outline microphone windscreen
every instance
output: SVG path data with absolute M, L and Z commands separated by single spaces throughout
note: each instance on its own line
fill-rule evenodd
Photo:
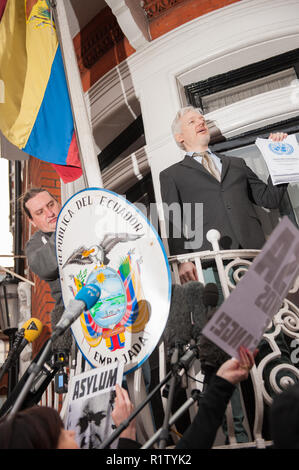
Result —
M 190 312 L 188 303 L 187 292 L 185 285 L 174 284 L 172 287 L 172 291 L 170 308 L 168 320 L 163 334 L 167 349 L 170 348 L 176 344 L 188 344 L 191 338 L 192 328 L 190 317 Z
M 207 373 L 206 372 L 207 365 L 210 368 L 217 369 L 227 360 L 231 357 L 214 343 L 203 335 L 201 335 L 200 339 L 199 356 L 203 373 Z
M 217 305 L 219 297 L 218 289 L 216 284 L 214 283 L 209 283 L 204 287 L 203 298 L 203 302 L 206 307 L 211 306 L 209 307 L 214 307 Z
M 91 283 L 93 284 L 88 284 L 82 287 L 78 292 L 75 297 L 76 300 L 80 300 L 83 301 L 86 306 L 86 310 L 88 310 L 91 308 L 96 304 L 99 299 L 101 294 L 101 290 L 99 286 L 95 283 Z
M 35 341 L 40 335 L 42 331 L 43 327 L 43 326 L 40 320 L 36 318 L 30 318 L 30 319 L 26 321 L 22 328 L 24 329 L 24 337 L 29 343 Z
M 207 309 L 203 302 L 204 292 L 205 288 L 203 284 L 197 281 L 192 281 L 184 284 L 185 288 L 187 302 L 186 306 L 191 313 L 192 311 L 192 338 L 197 341 L 201 331 L 205 325 L 207 321 Z
M 214 343 L 200 333 L 199 338 L 199 356 L 203 373 L 205 374 L 208 370 L 207 368 L 216 370 L 230 357 Z M 203 302 L 206 308 L 206 316 L 207 322 L 213 316 L 217 309 L 219 294 L 217 286 L 215 283 L 207 283 L 204 289 L 203 296 Z

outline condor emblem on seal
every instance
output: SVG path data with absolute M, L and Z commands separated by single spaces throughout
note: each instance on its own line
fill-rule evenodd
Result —
M 100 300 L 89 310 L 85 310 L 71 328 L 79 349 L 86 359 L 93 367 L 106 366 L 115 361 L 123 362 L 125 374 L 138 368 L 151 354 L 158 342 L 165 327 L 169 313 L 171 289 L 171 279 L 168 261 L 163 245 L 155 229 L 140 210 L 121 196 L 104 189 L 90 188 L 79 192 L 70 198 L 61 210 L 58 218 L 56 232 L 56 248 L 63 298 L 65 306 L 74 298 L 81 288 L 87 284 L 97 283 L 101 290 Z

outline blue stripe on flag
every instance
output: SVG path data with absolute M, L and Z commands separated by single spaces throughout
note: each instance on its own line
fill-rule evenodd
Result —
M 58 47 L 53 63 L 49 80 L 42 103 L 33 128 L 26 145 L 23 149 L 28 154 L 40 159 L 48 162 L 62 165 L 66 164 L 69 147 L 71 142 L 74 130 L 73 118 L 71 108 L 60 47 Z

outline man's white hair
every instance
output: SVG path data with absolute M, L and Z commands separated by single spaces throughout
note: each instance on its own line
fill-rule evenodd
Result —
M 191 111 L 195 111 L 199 114 L 203 115 L 203 111 L 199 108 L 198 108 L 191 106 L 188 106 L 181 108 L 177 113 L 174 120 L 173 121 L 171 127 L 173 137 L 175 138 L 175 135 L 181 133 L 181 119 L 186 113 Z M 185 150 L 184 144 L 179 142 L 178 143 L 176 139 L 175 140 L 177 144 L 181 149 Z

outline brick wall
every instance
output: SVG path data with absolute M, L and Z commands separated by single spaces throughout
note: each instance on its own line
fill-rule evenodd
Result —
M 85 92 L 104 75 L 136 51 L 130 44 L 127 39 L 121 32 L 116 20 L 109 7 L 102 10 L 95 18 L 78 33 L 74 39 L 74 45 L 79 66 L 83 88 Z M 181 3 L 172 5 L 169 1 L 170 6 L 158 16 L 150 19 L 149 26 L 151 36 L 153 40 L 176 28 L 185 23 L 203 15 L 241 0 L 186 0 Z M 161 0 L 157 0 L 157 4 L 161 2 Z
M 124 35 L 117 21 L 110 8 L 106 7 L 96 16 L 78 33 L 74 39 L 74 45 L 83 87 L 85 92 L 106 73 L 115 67 L 136 51 L 129 43 L 127 39 Z
M 186 0 L 183 2 L 178 4 L 167 10 L 159 16 L 150 20 L 150 32 L 153 40 L 174 29 L 183 24 L 203 15 L 241 0 Z

